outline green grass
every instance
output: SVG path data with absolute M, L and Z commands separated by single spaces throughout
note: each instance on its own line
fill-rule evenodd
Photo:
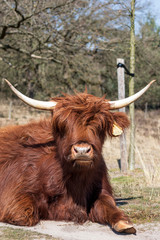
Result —
M 48 235 L 36 233 L 37 232 L 33 232 L 20 229 L 15 229 L 8 227 L 0 227 L 0 240 L 56 240 L 56 239 Z
M 133 177 L 131 176 L 118 176 L 120 177 L 116 177 L 111 180 L 113 183 L 126 183 L 127 182 L 128 183 L 133 181 Z

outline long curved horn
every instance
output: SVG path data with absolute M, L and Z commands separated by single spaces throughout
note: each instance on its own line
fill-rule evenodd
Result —
M 53 101 L 41 101 L 30 98 L 26 96 L 20 92 L 6 79 L 4 79 L 7 83 L 13 92 L 24 102 L 32 107 L 33 107 L 37 109 L 46 110 L 53 110 L 53 109 L 57 103 Z
M 135 94 L 131 96 L 124 99 L 119 100 L 115 101 L 111 101 L 107 102 L 110 104 L 110 110 L 114 109 L 118 109 L 126 106 L 130 104 L 135 101 L 143 95 L 148 89 L 156 80 L 152 80 L 148 85 L 141 90 Z

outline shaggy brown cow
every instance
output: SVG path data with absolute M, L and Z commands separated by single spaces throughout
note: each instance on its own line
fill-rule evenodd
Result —
M 47 119 L 21 126 L 14 126 L 1 128 L 0 133 L 0 221 L 18 225 L 33 226 L 41 220 L 39 219 L 72 221 L 82 223 L 88 220 L 104 224 L 109 224 L 117 232 L 135 233 L 136 231 L 126 215 L 116 206 L 108 176 L 107 170 L 102 155 L 102 148 L 106 135 L 113 136 L 119 135 L 124 128 L 128 127 L 129 121 L 125 114 L 117 112 L 111 112 L 108 110 L 119 108 L 130 103 L 136 99 L 146 91 L 152 82 L 139 92 L 133 96 L 124 100 L 112 102 L 107 101 L 103 98 L 95 97 L 86 93 L 79 93 L 74 96 L 66 95 L 63 97 L 55 98 L 50 102 L 39 102 L 26 97 L 17 90 L 6 80 L 11 88 L 21 99 L 34 107 L 42 109 L 53 110 L 53 115 L 51 119 Z

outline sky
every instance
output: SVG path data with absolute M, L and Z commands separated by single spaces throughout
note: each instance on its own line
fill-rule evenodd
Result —
M 157 25 L 159 25 L 160 27 L 160 0 L 150 0 L 149 3 L 150 1 L 150 5 L 148 5 L 148 9 L 151 13 L 154 17 L 155 16 L 156 21 Z M 144 3 L 147 1 L 145 0 L 138 0 L 141 1 Z M 147 7 L 146 8 L 147 10 Z
M 154 18 L 156 22 L 158 28 L 159 26 L 160 28 L 160 0 L 136 0 L 137 4 L 137 5 L 135 6 L 140 7 L 144 6 L 144 8 L 139 11 L 136 11 L 135 27 L 135 31 L 137 35 L 138 34 L 140 29 L 141 23 L 144 23 L 146 20 L 147 14 L 150 13 Z

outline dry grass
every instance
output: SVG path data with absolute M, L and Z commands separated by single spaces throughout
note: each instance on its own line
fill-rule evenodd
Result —
M 12 101 L 12 105 L 11 110 L 10 112 L 10 105 L 11 105 L 9 101 L 1 101 L 0 104 L 0 127 L 10 125 L 16 125 L 28 123 L 30 121 L 37 119 L 43 118 L 50 115 L 50 113 L 42 111 L 39 111 L 29 107 L 18 101 Z
M 119 199 L 117 202 L 130 216 L 134 222 L 147 222 L 155 220 L 160 221 L 160 210 L 159 206 L 160 202 L 160 155 L 159 156 L 160 148 L 160 110 L 148 112 L 147 116 L 141 111 L 136 111 L 136 144 L 135 148 L 136 158 L 136 170 L 124 175 L 122 175 L 118 167 L 117 159 L 120 159 L 119 138 L 107 139 L 104 145 L 103 152 L 104 157 L 111 176 L 113 186 L 115 190 L 115 196 Z M 12 105 L 11 119 L 8 119 L 9 113 L 9 102 L 0 102 L 0 127 L 3 126 L 15 124 L 23 124 L 34 119 L 39 119 L 50 115 L 50 113 L 31 109 L 22 103 L 15 101 Z M 129 128 L 127 134 L 127 148 L 129 148 Z
M 151 111 L 146 115 L 141 111 L 136 111 L 135 121 L 136 127 L 136 132 L 135 155 L 135 169 L 142 169 L 144 174 L 145 179 L 147 186 L 160 187 L 160 154 L 159 156 L 160 148 L 160 111 L 159 110 L 155 111 Z M 105 143 L 104 147 L 103 152 L 108 168 L 118 170 L 118 165 L 117 160 L 120 159 L 119 138 L 115 138 L 113 139 L 109 139 Z M 130 132 L 128 128 L 126 137 L 127 139 L 127 149 L 129 149 L 129 136 Z

